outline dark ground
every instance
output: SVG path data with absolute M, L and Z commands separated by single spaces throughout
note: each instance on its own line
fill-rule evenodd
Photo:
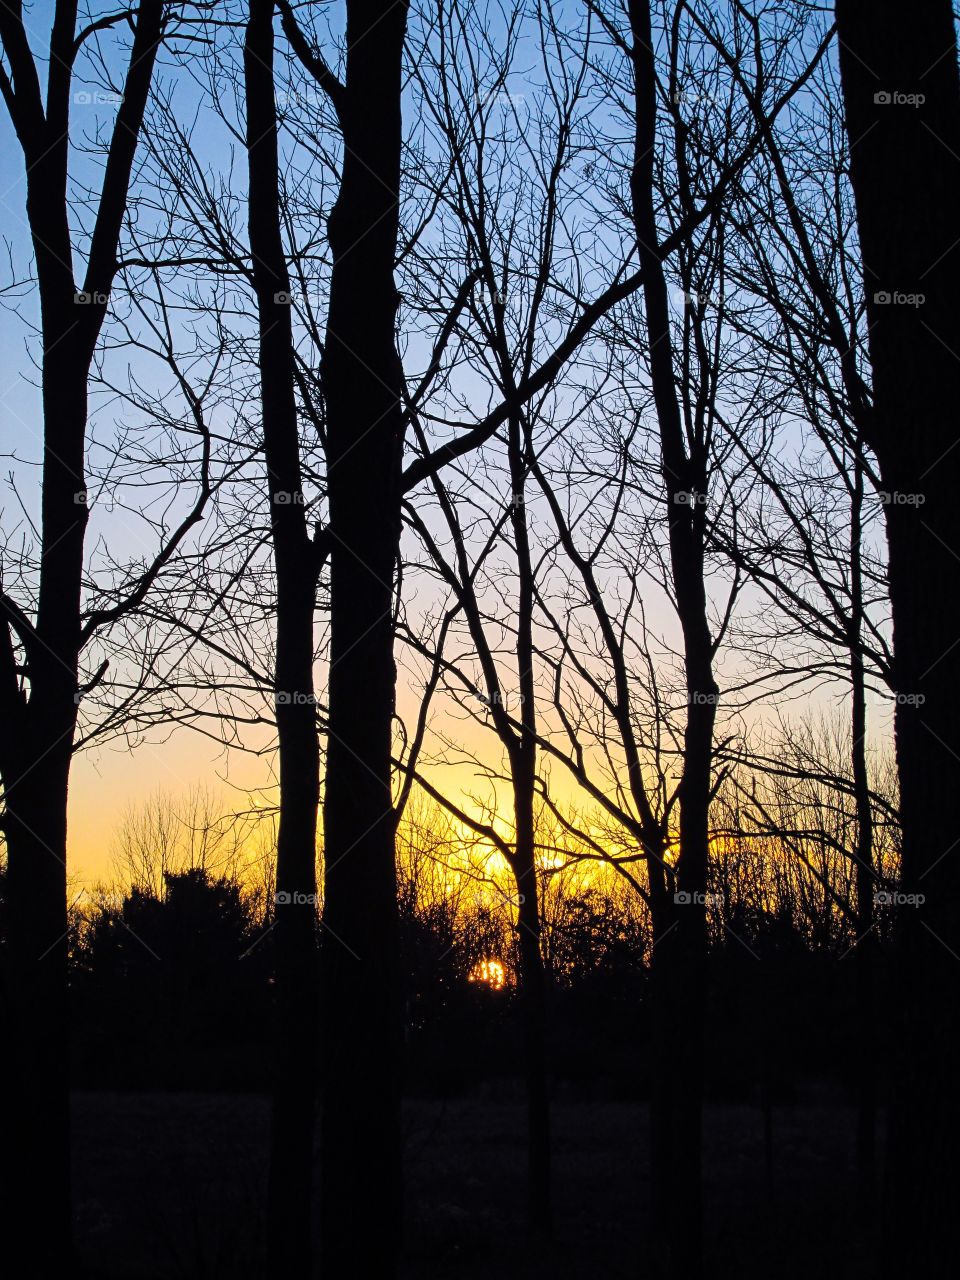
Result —
M 545 1277 L 555 1280 L 639 1280 L 643 1277 L 647 1174 L 646 1108 L 632 1103 L 559 1102 L 555 1106 L 556 1233 L 554 1243 L 538 1252 L 527 1245 L 522 1227 L 524 1158 L 522 1106 L 510 1100 L 410 1101 L 405 1120 L 408 1185 L 406 1278 L 420 1280 Z M 75 1097 L 75 1183 L 79 1249 L 90 1280 L 241 1280 L 262 1274 L 262 1192 L 268 1116 L 266 1100 L 253 1096 L 78 1093 Z M 812 1101 L 774 1109 L 775 1189 L 772 1203 L 766 1186 L 761 1112 L 756 1107 L 711 1105 L 706 1116 L 705 1150 L 708 1209 L 708 1276 L 748 1280 L 855 1276 L 856 1256 L 849 1229 L 852 1207 L 852 1113 L 838 1102 Z

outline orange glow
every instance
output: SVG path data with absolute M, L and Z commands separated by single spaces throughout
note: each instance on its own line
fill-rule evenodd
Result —
M 486 983 L 492 990 L 502 990 L 506 984 L 506 969 L 501 961 L 494 959 L 484 959 L 476 965 L 469 975 L 469 981 Z

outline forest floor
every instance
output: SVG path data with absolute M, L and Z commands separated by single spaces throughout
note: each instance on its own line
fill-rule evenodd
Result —
M 412 1280 L 475 1280 L 549 1277 L 553 1280 L 636 1280 L 646 1274 L 648 1167 L 647 1110 L 637 1103 L 557 1102 L 554 1110 L 556 1231 L 549 1247 L 529 1246 L 523 1230 L 524 1180 L 524 1110 L 518 1103 L 460 1099 L 410 1102 L 406 1105 L 407 1239 L 404 1276 Z M 263 1239 L 262 1213 L 268 1109 L 264 1098 L 226 1095 L 78 1093 L 74 1098 L 75 1208 L 83 1273 L 90 1280 L 237 1280 L 262 1275 Z M 850 1231 L 853 1204 L 852 1113 L 846 1107 L 822 1101 L 774 1108 L 773 1121 L 774 1178 L 772 1198 L 766 1181 L 762 1115 L 756 1107 L 712 1105 L 705 1118 L 705 1173 L 707 1204 L 707 1276 L 757 1280 L 850 1277 L 859 1270 Z

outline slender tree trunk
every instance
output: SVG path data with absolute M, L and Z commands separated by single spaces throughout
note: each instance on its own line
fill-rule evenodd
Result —
M 960 452 L 956 448 L 956 407 L 960 400 L 960 256 L 956 251 L 956 211 L 960 204 L 960 92 L 951 0 L 927 0 L 908 14 L 892 0 L 838 0 L 836 8 L 841 71 L 866 286 L 875 409 L 868 442 L 878 459 L 888 501 L 889 582 L 894 634 L 894 676 L 898 699 L 896 729 L 903 836 L 901 892 L 909 897 L 898 909 L 898 989 L 894 1004 L 898 1057 L 889 1117 L 885 1217 L 896 1226 L 884 1240 L 883 1256 L 888 1273 L 945 1276 L 954 1270 L 953 1217 L 960 1193 L 957 1151 L 960 1147 L 960 1004 L 956 999 L 960 934 L 960 864 L 955 799 L 960 787 L 960 724 L 955 707 L 960 678 L 960 552 L 956 516 L 960 479 Z
M 527 1115 L 527 1221 L 533 1233 L 548 1234 L 552 1227 L 551 1162 L 551 1129 L 547 1066 L 547 979 L 542 950 L 542 924 L 536 863 L 534 802 L 535 796 L 535 743 L 525 735 L 513 747 L 511 768 L 513 784 L 516 837 L 512 865 L 518 893 L 517 921 L 519 953 L 519 990 L 523 1031 L 523 1044 Z M 522 686 L 532 688 L 532 680 L 521 679 Z
M 655 1004 L 661 1022 L 658 1082 L 665 1114 L 657 1119 L 658 1137 L 653 1146 L 660 1164 L 652 1173 L 659 1265 L 665 1275 L 694 1280 L 702 1271 L 702 1193 L 701 1150 L 705 993 L 707 946 L 706 896 L 709 850 L 709 813 L 713 736 L 717 700 L 704 578 L 704 534 L 706 490 L 706 459 L 699 441 L 687 445 L 674 373 L 668 295 L 654 202 L 654 162 L 656 139 L 656 89 L 649 0 L 629 0 L 635 82 L 636 132 L 631 197 L 643 283 L 652 385 L 661 445 L 661 463 L 667 507 L 672 581 L 683 638 L 688 701 L 679 800 L 680 817 L 675 909 L 654 953 L 653 971 L 658 989 Z
M 524 1034 L 528 1143 L 528 1222 L 534 1232 L 548 1233 L 552 1225 L 551 1189 L 551 1133 L 549 1096 L 547 1080 L 546 1006 L 547 982 L 541 944 L 542 926 L 538 904 L 535 866 L 524 857 L 522 863 L 518 851 L 517 864 L 517 884 L 522 900 L 518 906 L 521 1000 Z
M 319 795 L 319 747 L 313 677 L 313 630 L 318 557 L 308 531 L 301 477 L 289 280 L 281 233 L 277 133 L 273 78 L 274 0 L 251 0 L 244 52 L 249 172 L 249 231 L 259 322 L 263 432 L 277 588 L 275 682 L 280 784 L 280 812 L 277 848 L 275 919 L 275 1026 L 276 1071 L 273 1090 L 268 1201 L 268 1245 L 271 1274 L 277 1279 L 311 1276 L 313 1143 L 316 1096 L 317 953 L 316 940 L 316 830 Z
M 517 551 L 519 590 L 518 594 L 516 652 L 521 725 L 511 753 L 516 837 L 513 868 L 519 893 L 518 914 L 520 962 L 520 993 L 523 1016 L 528 1122 L 528 1223 L 535 1232 L 549 1232 L 552 1224 L 550 1108 L 547 1081 L 547 983 L 542 951 L 542 929 L 535 849 L 536 699 L 533 663 L 534 572 L 531 555 L 525 493 L 527 471 L 524 460 L 524 444 L 530 447 L 519 413 L 512 413 L 508 426 L 508 448 L 512 490 L 511 520 Z
M 528 458 L 532 460 L 532 447 L 527 438 L 519 412 L 510 415 L 508 453 L 512 486 L 510 517 L 517 555 L 518 597 L 516 607 L 516 695 L 504 691 L 485 632 L 474 577 L 469 567 L 463 538 L 449 496 L 435 477 L 434 486 L 457 548 L 457 573 L 445 565 L 445 575 L 458 593 L 484 674 L 494 726 L 509 758 L 514 814 L 515 837 L 513 847 L 502 844 L 517 890 L 518 991 L 523 1033 L 522 1049 L 527 1105 L 527 1222 L 534 1233 L 547 1234 L 552 1226 L 550 1112 L 547 1079 L 547 974 L 542 951 L 542 917 L 536 861 L 535 818 L 537 743 L 536 693 L 534 677 L 533 616 L 535 585 L 527 522 L 525 490 Z M 508 395 L 515 395 L 505 344 L 500 347 L 502 367 L 509 386 Z
M 651 964 L 655 1058 L 654 1091 L 651 1101 L 652 1149 L 651 1185 L 656 1268 L 661 1276 L 680 1279 L 702 1274 L 702 1126 L 704 1035 L 707 948 L 706 909 L 709 791 L 709 773 L 704 784 L 702 725 L 697 722 L 692 731 L 688 719 L 680 804 L 680 851 L 673 900 L 666 894 L 654 919 L 655 944 Z
M 681 946 L 677 915 L 682 908 L 674 899 L 662 861 L 664 843 L 660 832 L 651 832 L 646 841 L 652 934 L 652 949 L 650 962 L 651 1089 L 650 1108 L 651 1162 L 651 1212 L 652 1274 L 660 1278 L 677 1275 L 683 1263 L 679 1255 L 685 1247 L 677 1232 L 679 1217 L 690 1212 L 690 1168 L 685 1162 L 680 1140 L 689 1136 L 689 1118 L 682 1115 L 692 1102 L 678 1055 L 685 1032 L 681 1022 L 688 1012 L 684 1004 Z M 696 1214 L 700 1189 L 694 1189 L 693 1209 Z M 678 1195 L 684 1197 L 683 1206 L 677 1201 Z
M 876 1067 L 877 1045 L 874 996 L 877 942 L 874 932 L 874 910 L 873 823 L 866 750 L 867 721 L 865 668 L 861 646 L 863 615 L 862 558 L 862 510 L 864 495 L 864 474 L 861 458 L 855 461 L 854 488 L 852 496 L 850 561 L 851 583 L 850 646 L 851 701 L 851 756 L 857 824 L 855 852 L 855 872 L 857 907 L 857 946 L 855 950 L 857 1022 L 857 1103 L 856 1158 L 858 1173 L 860 1212 L 864 1228 L 869 1228 L 873 1207 L 876 1158 Z
M 322 1253 L 326 1280 L 346 1280 L 362 1273 L 386 1280 L 395 1273 L 401 1223 L 400 1106 L 401 1030 L 394 839 L 390 762 L 396 679 L 393 652 L 393 580 L 400 539 L 400 473 L 403 444 L 402 372 L 394 340 L 398 297 L 393 274 L 398 237 L 401 136 L 401 71 L 407 4 L 347 0 L 347 78 L 340 112 L 345 147 L 339 195 L 329 220 L 329 242 L 333 261 L 323 375 L 328 437 L 328 488 L 332 531 L 330 598 L 331 633 L 327 762 L 324 802 L 325 880 L 323 974 L 326 1006 L 322 1133 Z

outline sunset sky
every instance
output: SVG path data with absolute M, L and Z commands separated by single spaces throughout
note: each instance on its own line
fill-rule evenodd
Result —
M 167 733 L 159 729 L 130 752 L 122 738 L 78 755 L 70 785 L 70 871 L 86 882 L 110 875 L 117 826 L 126 809 L 144 805 L 159 792 L 176 798 L 201 783 L 222 800 L 224 811 L 249 808 L 251 793 L 270 794 L 270 758 L 222 748 L 209 738 L 182 726 Z M 0 117 L 0 201 L 12 258 L 3 284 L 11 283 L 0 316 L 0 446 L 11 481 L 1 501 L 9 521 L 29 541 L 29 522 L 38 512 L 37 465 L 40 447 L 38 393 L 29 376 L 28 354 L 36 352 L 37 299 L 29 284 L 18 285 L 29 276 L 29 245 L 24 218 L 24 178 L 6 113 Z M 460 711 L 453 719 L 450 702 L 439 697 L 433 713 L 437 730 L 496 768 L 502 751 L 493 734 L 468 721 Z M 90 530 L 108 535 L 111 546 L 128 555 L 149 555 L 153 547 L 145 531 L 123 512 L 96 514 Z M 488 799 L 491 781 L 475 777 L 476 767 L 462 763 L 435 771 L 438 785 L 448 786 L 454 799 L 465 801 L 471 789 Z M 414 719 L 420 685 L 408 664 L 399 662 L 398 709 L 408 724 Z M 832 691 L 822 687 L 785 710 L 835 713 L 838 704 Z M 662 600 L 653 599 L 648 618 L 662 635 L 675 630 L 675 621 Z M 559 798 L 578 800 L 562 766 L 551 765 L 552 784 Z M 889 731 L 890 707 L 876 701 L 872 709 L 874 730 L 883 738 Z M 199 135 L 216 151 L 214 116 L 209 108 Z M 110 432 L 113 411 L 108 403 L 99 406 L 95 429 Z M 79 104 L 75 110 L 85 128 L 95 124 L 96 104 Z M 245 739 L 265 747 L 270 734 L 265 730 Z M 181 78 L 177 91 L 188 98 L 197 91 Z M 506 792 L 502 783 L 497 791 L 503 805 Z M 749 713 L 762 719 L 771 709 Z M 23 513 L 13 516 L 22 501 Z

